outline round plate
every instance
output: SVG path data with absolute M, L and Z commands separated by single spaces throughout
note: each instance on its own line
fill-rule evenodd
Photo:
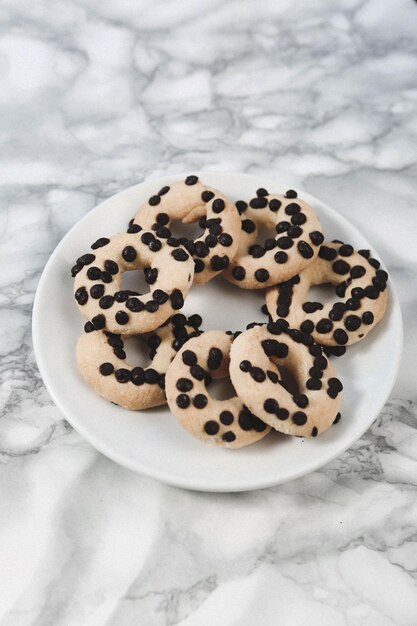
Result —
M 274 432 L 258 443 L 239 450 L 227 450 L 204 444 L 190 436 L 177 422 L 166 407 L 136 412 L 124 410 L 99 397 L 83 380 L 77 370 L 75 360 L 75 344 L 85 325 L 73 299 L 73 280 L 70 276 L 70 269 L 77 257 L 88 251 L 91 243 L 100 237 L 124 231 L 137 208 L 159 188 L 182 178 L 178 175 L 135 185 L 117 194 L 97 206 L 75 225 L 62 240 L 49 259 L 40 280 L 35 299 L 33 315 L 33 339 L 38 365 L 45 384 L 54 401 L 77 431 L 90 443 L 109 458 L 133 470 L 168 483 L 185 488 L 210 491 L 241 491 L 267 487 L 299 477 L 320 467 L 344 451 L 368 428 L 384 405 L 391 391 L 399 365 L 402 343 L 402 323 L 399 302 L 389 280 L 389 305 L 385 318 L 363 341 L 348 349 L 346 355 L 334 360 L 337 371 L 344 384 L 342 420 L 317 439 L 287 437 Z M 192 288 L 183 311 L 187 314 L 199 313 L 203 316 L 203 329 L 243 330 L 249 322 L 267 320 L 260 310 L 263 300 L 263 291 L 245 291 L 230 285 L 221 276 L 204 286 Z M 205 183 L 219 189 L 233 200 L 253 197 L 256 188 L 265 187 L 272 192 L 282 193 L 287 188 L 285 184 L 249 175 L 206 172 L 198 174 Z M 312 205 L 318 212 L 326 239 L 338 238 L 350 243 L 357 249 L 372 247 L 358 230 L 331 208 L 309 194 L 300 192 L 300 196 Z

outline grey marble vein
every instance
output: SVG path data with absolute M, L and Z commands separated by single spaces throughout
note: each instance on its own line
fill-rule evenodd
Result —
M 415 376 L 417 369 L 417 164 L 417 4 L 411 0 L 267 1 L 236 0 L 159 0 L 41 1 L 4 0 L 0 8 L 0 196 L 0 333 L 0 625 L 8 626 L 240 625 L 413 626 L 417 623 L 417 398 Z M 99 201 L 145 178 L 185 171 L 214 169 L 262 174 L 297 184 L 336 207 L 367 235 L 384 257 L 398 289 L 405 322 L 405 352 L 395 390 L 376 422 L 352 448 L 314 474 L 278 487 L 254 493 L 223 495 L 191 493 L 166 486 L 127 471 L 101 456 L 73 431 L 47 394 L 36 366 L 31 343 L 31 309 L 37 282 L 50 253 L 70 227 Z

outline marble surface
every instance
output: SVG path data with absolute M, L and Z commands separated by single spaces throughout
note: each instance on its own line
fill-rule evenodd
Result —
M 1 4 L 0 77 L 1 290 L 0 295 L 1 416 L 0 427 L 0 624 L 6 626 L 245 625 L 411 626 L 417 623 L 417 399 L 415 378 L 417 367 L 417 204 L 417 62 L 417 4 L 411 0 L 267 0 L 263 2 L 215 0 L 152 0 L 40 1 L 4 0 Z M 42 384 L 33 355 L 30 330 L 32 299 L 44 264 L 64 233 L 100 200 L 147 177 L 198 169 L 214 169 L 271 175 L 317 195 L 348 216 L 380 250 L 399 291 L 405 323 L 405 351 L 398 381 L 391 397 L 375 424 L 348 452 L 316 473 L 279 487 L 253 493 L 216 495 L 185 492 L 131 473 L 101 456 L 74 432 L 57 409 Z

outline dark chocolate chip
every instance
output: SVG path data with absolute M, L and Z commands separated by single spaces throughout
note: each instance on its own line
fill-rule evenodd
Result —
M 130 225 L 127 231 L 128 233 L 133 234 L 140 232 L 142 229 L 143 228 L 139 225 L 137 224 L 134 224 Z
M 252 365 L 250 361 L 248 360 L 245 360 L 241 361 L 239 366 L 241 371 L 245 372 L 249 372 L 252 368 Z
M 211 266 L 214 271 L 221 271 L 227 268 L 229 264 L 229 257 L 226 255 L 221 256 L 217 255 L 214 255 L 211 259 L 211 263 L 210 261 Z
M 84 331 L 87 333 L 95 331 L 95 328 L 91 321 L 89 321 L 85 323 L 84 327 Z
M 343 275 L 348 273 L 350 270 L 350 266 L 347 262 L 340 259 L 339 259 L 332 264 L 332 268 L 335 273 L 339 275 Z
M 137 298 L 135 297 L 130 297 L 126 302 L 126 306 L 130 311 L 135 312 L 140 312 L 140 311 L 144 310 L 145 306 L 143 302 Z
M 110 241 L 110 239 L 103 237 L 98 239 L 91 245 L 91 248 L 95 250 L 96 249 L 103 247 L 109 243 Z
M 304 394 L 298 394 L 293 397 L 293 399 L 294 403 L 300 408 L 305 408 L 308 406 L 309 402 L 307 396 Z
M 117 274 L 119 272 L 119 268 L 117 263 L 115 261 L 111 260 L 106 260 L 104 263 L 104 267 L 106 271 L 113 275 Z
M 205 266 L 204 262 L 200 259 L 194 259 L 194 272 L 196 273 L 200 273 L 204 271 Z
M 313 257 L 314 256 L 314 252 L 310 245 L 307 242 L 303 241 L 298 241 L 297 246 L 298 250 L 301 255 L 304 258 L 308 259 Z
M 225 410 L 220 413 L 219 419 L 222 424 L 227 426 L 232 424 L 234 420 L 234 416 L 233 415 L 230 411 L 226 410 Z
M 300 327 L 301 331 L 307 333 L 312 333 L 314 329 L 314 323 L 310 320 L 305 320 L 301 323 Z
M 99 314 L 95 316 L 94 316 L 91 321 L 93 325 L 96 330 L 100 330 L 104 328 L 105 326 L 105 317 L 103 314 Z
M 176 399 L 176 403 L 179 408 L 183 409 L 187 408 L 190 404 L 190 399 L 188 395 L 183 393 L 178 395 Z
M 301 411 L 298 411 L 293 414 L 292 419 L 292 420 L 296 425 L 300 426 L 304 425 L 307 421 L 307 417 L 305 413 Z
M 252 233 L 255 231 L 256 227 L 255 223 L 251 220 L 250 219 L 246 219 L 242 221 L 241 226 L 242 230 L 243 230 L 247 233 Z
M 151 285 L 155 283 L 158 277 L 158 269 L 156 268 L 144 268 L 144 277 L 147 284 Z
M 102 271 L 100 275 L 100 279 L 105 283 L 111 283 L 113 279 L 111 274 L 110 273 L 106 271 Z
M 216 214 L 218 214 L 222 212 L 225 208 L 225 203 L 223 199 L 218 198 L 214 200 L 211 207 L 213 212 Z
M 278 247 L 282 249 L 288 249 L 292 247 L 294 243 L 292 239 L 291 238 L 286 236 L 281 236 L 283 237 L 279 237 L 276 241 Z
M 279 408 L 277 412 L 276 413 L 277 418 L 281 420 L 286 420 L 289 416 L 289 412 L 287 409 L 283 408 Z
M 204 394 L 198 394 L 194 397 L 193 402 L 193 404 L 195 408 L 201 409 L 205 407 L 206 406 L 208 401 L 207 398 Z
M 185 184 L 189 186 L 196 184 L 198 181 L 198 177 L 194 175 L 189 175 L 185 180 Z
M 337 257 L 337 250 L 324 245 L 320 248 L 318 256 L 323 259 L 328 261 L 332 261 L 333 260 Z
M 318 435 L 318 431 L 317 427 L 313 427 L 312 432 L 311 430 L 311 435 L 312 437 L 316 437 Z
M 79 305 L 81 305 L 81 306 L 86 304 L 88 300 L 88 294 L 84 286 L 78 288 L 75 292 L 74 296 Z
M 110 309 L 114 302 L 114 297 L 110 295 L 107 295 L 100 298 L 99 303 L 100 308 L 105 309 Z
M 299 204 L 297 203 L 289 203 L 285 208 L 285 213 L 288 215 L 294 215 L 300 212 L 301 208 Z
M 278 251 L 274 256 L 274 259 L 276 263 L 281 264 L 286 263 L 288 259 L 288 255 L 286 252 L 282 251 Z
M 125 368 L 121 368 L 117 370 L 116 369 L 115 374 L 116 380 L 120 383 L 126 383 L 130 381 L 131 379 L 131 371 Z
M 177 261 L 185 261 L 189 259 L 189 254 L 184 250 L 180 248 L 176 248 L 178 249 L 175 249 L 171 252 L 171 256 Z
M 195 353 L 193 351 L 189 350 L 185 350 L 182 355 L 182 357 L 183 363 L 189 366 L 192 366 L 197 364 L 197 357 Z
M 271 414 L 275 414 L 279 407 L 279 406 L 276 400 L 272 398 L 267 398 L 264 402 L 263 407 L 266 412 Z
M 152 313 L 156 312 L 159 308 L 159 304 L 157 302 L 153 300 L 149 300 L 149 301 L 145 303 L 145 310 L 148 312 Z
M 304 213 L 297 213 L 291 217 L 291 223 L 295 225 L 301 225 L 305 223 L 307 219 Z
M 99 280 L 101 277 L 101 270 L 97 267 L 90 267 L 87 271 L 87 277 L 91 280 Z
M 344 321 L 344 325 L 347 331 L 356 331 L 361 325 L 361 318 L 356 315 L 348 315 Z
M 250 246 L 248 250 L 249 254 L 254 258 L 260 258 L 264 256 L 265 252 L 264 248 L 259 245 L 255 244 L 251 246 Z
M 322 244 L 324 240 L 324 236 L 323 235 L 320 231 L 313 231 L 309 233 L 309 237 L 312 243 L 317 246 Z
M 229 443 L 234 441 L 236 439 L 236 435 L 231 431 L 226 431 L 222 436 L 222 440 Z
M 127 246 L 123 249 L 122 254 L 122 256 L 125 261 L 130 263 L 134 261 L 137 257 L 137 253 L 134 247 L 132 246 Z
M 107 376 L 113 373 L 114 371 L 114 367 L 111 363 L 107 362 L 103 363 L 102 363 L 99 368 L 100 373 L 104 376 Z
M 365 311 L 362 316 L 362 320 L 363 324 L 367 325 L 371 325 L 374 321 L 374 316 L 372 312 L 368 311 Z
M 201 195 L 202 199 L 205 203 L 209 202 L 214 196 L 214 193 L 210 191 L 206 190 L 207 191 L 203 191 Z
M 264 382 L 266 378 L 266 374 L 265 373 L 261 368 L 257 367 L 252 367 L 251 371 L 250 369 L 250 374 L 255 381 L 260 383 Z
M 180 391 L 182 392 L 186 392 L 190 391 L 193 387 L 193 383 L 190 379 L 184 378 L 179 378 L 176 384 L 176 388 Z
M 207 361 L 207 366 L 208 364 L 209 369 L 214 370 L 219 369 L 221 365 L 223 357 L 223 354 L 221 350 L 215 347 L 214 347 L 210 349 L 209 354 Z
M 341 345 L 345 345 L 348 341 L 348 336 L 346 332 L 342 329 L 336 329 L 333 334 L 333 337 L 337 344 Z
M 154 206 L 158 205 L 160 203 L 161 199 L 159 195 L 155 195 L 151 197 L 150 197 L 148 201 L 149 205 Z
M 279 200 L 275 198 L 274 198 L 269 201 L 269 209 L 274 212 L 277 212 L 281 206 L 282 204 L 283 203 Z
M 303 232 L 303 229 L 299 226 L 295 225 L 291 225 L 288 229 L 287 231 L 287 235 L 293 239 L 295 239 L 301 236 Z
M 128 323 L 129 319 L 129 315 L 124 311 L 118 311 L 115 316 L 115 318 L 116 322 L 120 325 L 124 325 Z
M 212 436 L 217 434 L 219 430 L 219 425 L 216 421 L 212 420 L 210 420 L 206 422 L 204 426 L 204 430 L 207 434 Z
M 161 196 L 167 194 L 170 189 L 170 187 L 168 186 L 164 186 L 159 190 L 158 195 L 160 195 Z
M 333 328 L 333 324 L 331 320 L 326 318 L 322 318 L 316 325 L 316 331 L 321 334 L 325 334 L 329 333 L 332 329 Z
M 267 281 L 268 280 L 270 276 L 268 270 L 264 269 L 265 268 L 261 268 L 257 270 L 256 270 L 254 275 L 257 281 L 263 283 Z

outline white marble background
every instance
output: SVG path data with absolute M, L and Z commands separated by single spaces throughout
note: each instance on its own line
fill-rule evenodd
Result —
M 54 0 L 2 0 L 0 7 L 0 183 L 1 187 L 0 242 L 1 407 L 0 440 L 0 625 L 4 626 L 158 626 L 176 624 L 183 626 L 317 626 L 414 626 L 417 622 L 417 393 L 417 305 L 417 166 L 417 3 L 410 0 L 235 0 L 139 0 Z M 405 323 L 405 351 L 400 375 L 391 399 L 371 429 L 345 454 L 318 472 L 284 486 L 252 493 L 215 495 L 186 492 L 137 476 L 102 457 L 75 433 L 54 406 L 40 379 L 33 356 L 30 327 L 32 299 L 42 268 L 63 234 L 97 202 L 145 177 L 196 169 L 243 171 L 288 179 L 342 210 L 380 249 L 400 292 Z

